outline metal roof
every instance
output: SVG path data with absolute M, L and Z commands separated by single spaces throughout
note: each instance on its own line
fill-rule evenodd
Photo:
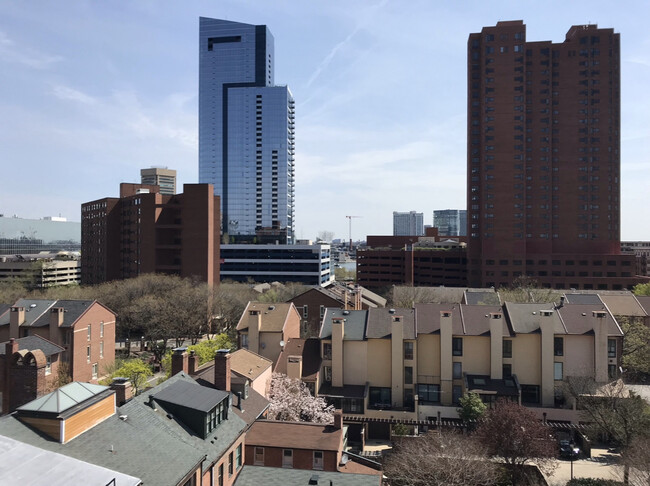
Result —
M 193 381 L 178 381 L 152 396 L 155 400 L 172 404 L 207 413 L 216 407 L 220 402 L 229 397 L 230 393 L 228 392 L 202 386 Z

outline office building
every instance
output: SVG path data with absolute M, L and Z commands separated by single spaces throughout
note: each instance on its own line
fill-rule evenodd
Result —
M 0 255 L 32 254 L 44 251 L 50 252 L 65 251 L 80 251 L 81 224 L 77 222 L 71 222 L 61 217 L 46 217 L 42 219 L 34 219 L 18 218 L 17 216 L 9 217 L 0 214 Z
M 621 251 L 633 252 L 637 257 L 637 261 L 638 267 L 637 271 L 639 275 L 650 276 L 650 241 L 626 241 L 621 243 Z
M 176 195 L 176 171 L 163 167 L 152 167 L 147 169 L 141 169 L 141 184 L 150 185 L 156 185 L 160 186 L 160 194 L 165 195 Z
M 505 21 L 468 36 L 468 171 L 469 285 L 485 287 L 510 285 L 517 277 L 526 276 L 549 288 L 606 289 L 623 289 L 645 280 L 635 277 L 635 256 L 620 251 L 620 36 L 611 29 L 600 29 L 595 25 L 571 26 L 563 43 L 526 42 L 526 27 L 522 21 Z
M 220 243 L 219 220 L 219 198 L 213 194 L 213 187 L 208 184 L 185 184 L 183 193 L 172 196 L 161 195 L 159 186 L 121 183 L 119 198 L 106 198 L 82 204 L 82 271 L 81 278 L 83 284 L 96 284 L 108 281 L 135 277 L 147 273 L 163 273 L 196 278 L 210 284 L 219 284 L 219 247 Z
M 424 222 L 423 213 L 419 213 L 414 211 L 408 212 L 393 212 L 393 236 L 420 236 L 424 235 Z
M 294 243 L 294 100 L 287 86 L 275 86 L 274 81 L 274 39 L 267 27 L 209 18 L 200 18 L 199 94 L 199 182 L 214 184 L 215 195 L 221 196 L 222 232 L 228 235 L 231 243 L 258 242 L 257 233 L 272 231 L 280 244 Z
M 278 282 L 325 286 L 334 281 L 334 273 L 330 267 L 330 245 L 321 244 L 307 245 L 273 245 L 227 244 L 221 246 L 221 260 L 220 275 L 223 280 L 264 283 Z
M 438 234 L 441 236 L 467 236 L 467 210 L 449 209 L 445 210 L 434 210 L 433 215 L 433 227 L 438 228 Z

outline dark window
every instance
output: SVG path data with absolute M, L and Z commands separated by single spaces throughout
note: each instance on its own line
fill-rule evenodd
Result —
M 404 359 L 408 360 L 412 360 L 413 358 L 413 348 L 414 350 L 413 342 L 404 342 Z
M 535 404 L 539 404 L 540 400 L 540 387 L 537 385 L 525 385 L 521 384 L 521 391 L 522 403 Z
M 512 374 L 512 365 L 510 364 L 503 364 L 502 367 L 502 375 L 504 379 L 510 377 Z
M 452 339 L 452 352 L 453 356 L 462 356 L 463 354 L 463 343 L 462 338 L 459 338 L 455 337 L 453 338 Z
M 404 383 L 407 384 L 413 384 L 413 368 L 409 366 L 408 366 L 404 368 Z
M 608 357 L 611 358 L 616 358 L 617 356 L 617 348 L 616 339 L 608 339 Z
M 332 356 L 332 344 L 330 343 L 323 343 L 323 359 L 330 360 L 331 360 Z
M 440 403 L 440 385 L 426 384 L 417 384 L 417 392 L 419 399 L 420 403 Z
M 557 356 L 563 356 L 564 346 L 563 337 L 555 337 L 554 340 L 554 355 Z
M 506 339 L 504 340 L 503 341 L 503 358 L 512 358 L 512 340 Z
M 391 388 L 385 387 L 369 387 L 369 408 L 381 409 L 382 408 L 391 408 Z
M 230 477 L 233 473 L 234 469 L 234 453 L 232 452 L 231 451 L 228 457 L 228 473 Z
M 452 400 L 454 404 L 457 404 L 462 395 L 462 387 L 457 385 L 454 385 L 452 391 Z
M 462 363 L 460 362 L 454 362 L 453 365 L 453 379 L 461 379 L 462 377 Z
M 344 413 L 364 413 L 363 406 L 363 399 L 347 398 L 343 398 L 341 401 L 341 408 Z

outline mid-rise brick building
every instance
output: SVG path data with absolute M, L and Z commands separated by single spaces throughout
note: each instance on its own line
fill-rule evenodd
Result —
M 159 186 L 122 183 L 120 187 L 120 198 L 106 198 L 82 204 L 82 284 L 96 284 L 113 280 L 135 277 L 145 273 L 163 273 L 197 278 L 210 284 L 219 284 L 220 214 L 218 196 L 214 196 L 212 186 L 208 184 L 185 184 L 183 193 L 171 196 L 160 194 Z

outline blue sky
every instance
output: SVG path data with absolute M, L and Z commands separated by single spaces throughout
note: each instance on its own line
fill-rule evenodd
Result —
M 561 41 L 572 24 L 594 23 L 622 34 L 622 239 L 650 239 L 647 192 L 650 187 L 650 125 L 646 117 L 650 106 L 650 1 L 514 1 L 336 0 L 100 1 L 0 1 L 0 149 L 1 170 L 0 213 L 36 218 L 60 214 L 78 222 L 81 202 L 117 195 L 120 182 L 138 182 L 139 169 L 157 164 L 178 170 L 180 184 L 197 182 L 198 22 L 199 15 L 268 26 L 275 38 L 275 81 L 289 86 L 296 100 L 296 229 L 298 238 L 315 238 L 321 230 L 333 231 L 338 238 L 348 238 L 348 215 L 362 216 L 353 220 L 352 238 L 392 233 L 392 211 L 421 211 L 430 225 L 434 209 L 466 207 L 466 45 L 468 34 L 500 20 L 523 19 L 527 25 L 527 39 Z

